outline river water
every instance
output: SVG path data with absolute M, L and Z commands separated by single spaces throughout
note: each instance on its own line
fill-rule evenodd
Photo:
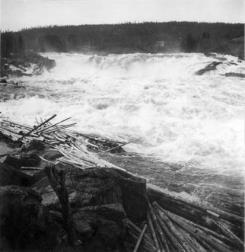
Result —
M 177 183 L 176 174 L 191 175 L 184 179 L 184 184 L 213 184 L 234 190 L 241 189 L 245 163 L 244 124 L 245 88 L 244 79 L 237 77 L 225 77 L 226 72 L 245 73 L 245 62 L 231 56 L 222 56 L 208 57 L 202 54 L 132 54 L 110 55 L 105 56 L 69 53 L 48 53 L 43 55 L 56 60 L 56 67 L 49 72 L 44 72 L 41 76 L 23 77 L 16 79 L 22 81 L 25 89 L 21 89 L 8 99 L 0 102 L 0 111 L 11 119 L 21 123 L 33 124 L 38 117 L 45 118 L 56 113 L 59 119 L 71 116 L 73 122 L 77 123 L 73 129 L 84 133 L 94 133 L 117 140 L 122 140 L 130 143 L 124 147 L 128 152 L 133 153 L 137 156 L 135 163 L 130 159 L 131 166 L 135 166 L 138 173 L 145 175 L 150 179 L 158 181 L 163 176 L 170 179 L 166 173 L 168 169 L 171 173 L 171 181 Z M 216 69 L 200 76 L 194 73 L 214 61 L 222 62 Z M 200 178 L 197 182 L 192 182 L 193 174 Z M 168 181 L 162 180 L 158 184 L 164 187 Z M 196 193 L 195 189 L 185 191 L 192 194 Z M 142 158 L 148 161 L 140 162 L 140 170 L 138 160 Z M 210 174 L 217 177 L 214 181 L 210 178 Z M 200 196 L 199 190 L 196 195 Z

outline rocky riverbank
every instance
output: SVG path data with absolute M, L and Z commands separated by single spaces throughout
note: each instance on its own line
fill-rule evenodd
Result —
M 211 251 L 243 251 L 243 219 L 236 215 L 208 209 L 177 199 L 148 184 L 145 179 L 134 175 L 121 168 L 96 158 L 96 153 L 103 151 L 115 152 L 121 145 L 91 136 L 84 136 L 75 135 L 65 131 L 64 126 L 47 124 L 54 116 L 34 127 L 20 125 L 3 119 L 1 124 L 0 145 L 0 199 L 2 203 L 0 207 L 0 251 L 101 251 L 133 251 L 137 240 L 139 244 L 138 251 L 163 251 L 167 248 L 171 251 Z
M 49 162 L 53 164 L 61 154 L 38 141 L 33 141 L 26 146 L 22 146 L 23 151 L 17 156 L 9 155 L 0 162 L 0 197 L 2 202 L 0 211 L 1 227 L 1 251 L 12 250 L 53 250 L 74 251 L 78 250 L 83 251 L 130 251 L 130 239 L 127 235 L 125 223 L 130 220 L 140 224 L 146 217 L 146 181 L 111 168 L 94 168 L 82 170 L 71 165 L 56 164 L 55 169 L 58 177 L 63 173 L 65 190 L 69 199 L 68 210 L 64 213 L 64 202 L 53 186 L 49 176 L 49 169 L 54 169 L 47 166 Z M 1 134 L 2 153 L 7 149 L 13 151 L 20 146 Z M 72 217 L 70 231 L 65 219 L 66 214 Z M 44 162 L 39 156 L 45 157 Z
M 7 57 L 1 57 L 1 77 L 5 77 L 5 81 L 8 76 L 14 77 L 29 76 L 42 74 L 44 70 L 49 70 L 55 67 L 55 61 L 32 52 L 27 52 L 29 53 L 16 54 L 12 53 Z M 3 82 L 3 80 L 0 81 Z

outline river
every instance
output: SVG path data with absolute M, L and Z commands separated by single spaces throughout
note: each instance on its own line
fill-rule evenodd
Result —
M 184 193 L 224 209 L 240 214 L 243 203 L 243 183 L 245 159 L 244 128 L 245 88 L 244 79 L 237 77 L 228 77 L 224 75 L 231 72 L 245 73 L 245 62 L 231 56 L 216 55 L 215 57 L 209 57 L 202 54 L 139 54 L 99 55 L 68 53 L 47 53 L 43 55 L 56 60 L 56 67 L 49 72 L 45 72 L 39 76 L 15 78 L 15 81 L 21 81 L 25 89 L 21 89 L 8 99 L 0 102 L 0 111 L 12 120 L 32 125 L 39 118 L 45 118 L 56 113 L 59 119 L 71 116 L 73 122 L 77 123 L 73 129 L 80 132 L 97 134 L 117 140 L 122 140 L 128 142 L 124 149 L 132 155 L 125 157 L 112 156 L 106 157 L 111 161 L 125 167 L 146 177 L 152 182 L 165 188 L 180 193 Z M 194 73 L 215 61 L 222 62 L 214 70 L 198 76 Z M 240 210 L 234 209 L 233 200 Z M 223 200 L 216 202 L 218 198 Z

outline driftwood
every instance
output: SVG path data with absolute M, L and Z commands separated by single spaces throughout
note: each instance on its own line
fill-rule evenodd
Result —
M 149 237 L 147 233 L 145 233 L 142 242 L 142 248 L 146 251 L 153 252 L 151 251 L 156 251 L 156 249 L 154 245 L 153 246 L 153 242 L 150 237 Z M 127 226 L 130 234 L 137 240 L 141 232 L 141 229 L 134 224 L 134 223 L 129 220 L 127 220 L 126 223 Z
M 43 129 L 38 130 L 36 133 L 40 133 L 44 131 L 48 131 L 47 130 L 56 126 L 72 118 L 70 117 L 65 119 L 64 119 L 58 122 Z M 53 119 L 52 117 L 51 119 Z
M 148 200 L 148 202 L 149 210 L 153 225 L 156 231 L 155 233 L 157 234 L 158 241 L 160 248 L 161 251 L 166 252 L 164 251 L 169 252 L 170 250 L 168 245 L 166 236 L 161 227 L 159 223 L 159 221 L 155 213 L 154 212 L 153 208 L 150 203 Z
M 3 122 L 5 122 L 15 127 L 18 127 L 22 129 L 24 128 L 28 130 L 31 130 L 33 128 L 25 125 L 24 125 L 9 121 L 5 119 L 3 119 Z
M 240 239 L 230 230 L 229 229 L 225 224 L 221 222 L 215 221 L 216 225 L 219 226 L 223 233 L 236 243 L 240 244 L 243 248 L 244 246 L 244 245 L 243 241 L 240 240 L 242 239 Z
M 177 238 L 177 235 L 179 234 L 172 234 L 165 222 L 161 219 L 159 214 L 157 212 L 156 214 L 160 228 L 162 229 L 165 235 L 166 242 L 168 245 L 168 251 L 184 252 L 185 251 L 181 244 L 179 242 Z
M 210 237 L 211 241 L 211 245 L 213 242 L 218 243 L 224 245 L 224 250 L 233 248 L 236 249 L 242 249 L 243 245 L 242 241 L 238 242 L 236 239 L 240 239 L 237 236 L 234 240 L 234 236 L 235 236 L 226 226 L 226 232 L 232 233 L 233 236 L 225 236 L 225 235 L 221 233 L 217 233 L 212 230 L 205 227 L 199 225 L 193 222 L 166 210 L 162 208 L 159 204 L 155 203 L 154 204 L 158 209 L 169 217 L 174 223 L 178 223 L 178 227 L 179 226 L 184 229 L 191 234 L 196 233 L 199 235 L 204 236 L 203 242 L 208 237 Z M 214 222 L 217 226 L 221 226 L 223 222 L 219 221 Z
M 51 186 L 55 192 L 60 202 L 62 212 L 64 229 L 66 230 L 69 244 L 74 246 L 75 242 L 75 234 L 73 226 L 72 216 L 68 197 L 68 193 L 65 184 L 65 175 L 63 171 L 59 171 L 54 167 L 56 166 L 47 166 L 45 169 L 46 174 L 48 178 L 49 182 Z
M 236 234 L 242 235 L 243 231 L 242 229 L 243 225 L 243 218 L 240 217 L 233 214 L 226 213 L 217 210 L 217 215 L 215 213 L 216 211 L 209 211 L 211 210 L 183 200 L 178 198 L 173 197 L 155 188 L 148 185 L 147 192 L 149 197 L 152 202 L 156 201 L 160 205 L 165 207 L 163 208 L 175 214 L 191 221 L 201 226 L 209 229 L 215 231 L 213 232 L 221 233 L 221 228 L 215 225 L 215 221 L 222 221 L 220 220 L 228 221 L 232 227 L 236 232 Z M 240 235 L 239 238 L 243 238 Z
M 81 169 L 95 167 L 112 167 L 120 169 L 114 165 L 99 158 L 96 154 L 91 152 L 88 148 L 89 146 L 86 142 L 86 138 L 79 139 L 77 134 L 66 131 L 67 128 L 74 126 L 74 124 L 64 125 L 59 125 L 63 122 L 71 118 L 67 118 L 62 120 L 57 123 L 53 124 L 50 123 L 51 121 L 57 115 L 54 115 L 46 120 L 41 119 L 36 122 L 40 124 L 32 128 L 25 126 L 21 127 L 21 125 L 13 123 L 9 121 L 5 120 L 0 121 L 0 127 L 4 130 L 2 131 L 10 132 L 10 136 L 13 141 L 16 142 L 18 141 L 21 145 L 28 142 L 32 140 L 38 140 L 44 142 L 48 146 L 59 151 L 64 157 L 59 158 L 59 162 L 67 163 L 72 164 Z M 8 153 L 1 155 L 4 156 L 10 154 Z M 99 151 L 100 147 L 101 146 L 97 146 Z M 112 142 L 114 146 L 116 142 Z M 92 136 L 91 139 L 95 139 Z
M 144 235 L 147 228 L 147 224 L 145 224 L 142 230 L 138 239 L 135 247 L 133 251 L 133 252 L 137 252 L 139 248 Z
M 186 233 L 187 232 L 194 238 L 208 251 L 219 251 L 221 252 L 238 251 L 234 248 L 230 247 L 220 240 L 209 234 L 198 228 L 189 221 L 179 216 L 173 214 L 161 208 L 159 208 L 162 212 L 166 214 L 171 220 L 173 222 L 177 224 L 179 228 L 183 229 Z
M 20 141 L 22 141 L 25 137 L 29 136 L 32 132 L 37 131 L 37 129 L 38 129 L 46 124 L 54 118 L 56 117 L 56 114 L 52 116 L 40 124 L 29 131 L 17 140 Z
M 149 212 L 147 214 L 148 227 L 149 226 L 152 237 L 156 248 L 157 248 L 157 252 L 161 252 L 159 243 L 157 237 L 155 230 L 153 226 L 153 225 Z
M 176 249 L 179 251 L 197 252 L 196 251 L 202 252 L 206 251 L 199 243 L 199 247 L 197 244 L 193 245 L 193 241 L 184 233 L 179 229 L 163 211 L 159 211 L 158 205 L 155 201 L 153 204 L 159 217 L 160 221 L 160 222 L 168 235 L 168 238 L 171 240 L 173 245 L 177 247 Z

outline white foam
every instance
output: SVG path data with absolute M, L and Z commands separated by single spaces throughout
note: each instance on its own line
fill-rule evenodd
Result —
M 0 103 L 0 111 L 16 121 L 32 124 L 37 116 L 44 118 L 56 113 L 62 118 L 72 116 L 77 125 L 73 128 L 83 132 L 99 134 L 116 139 L 123 139 L 132 143 L 127 146 L 127 150 L 157 157 L 164 161 L 186 163 L 194 163 L 197 167 L 216 169 L 222 172 L 241 172 L 245 164 L 244 151 L 244 116 L 245 94 L 244 81 L 239 78 L 229 78 L 222 75 L 226 72 L 237 71 L 244 72 L 245 66 L 244 62 L 240 62 L 235 58 L 226 57 L 222 64 L 218 66 L 217 70 L 198 76 L 193 73 L 215 60 L 200 54 L 179 54 L 169 55 L 159 54 L 155 55 L 147 54 L 111 55 L 106 56 L 75 54 L 61 54 L 51 53 L 44 55 L 56 60 L 57 66 L 50 72 L 46 72 L 40 76 L 22 78 L 28 90 L 25 98 Z M 229 64 L 234 61 L 237 65 Z

